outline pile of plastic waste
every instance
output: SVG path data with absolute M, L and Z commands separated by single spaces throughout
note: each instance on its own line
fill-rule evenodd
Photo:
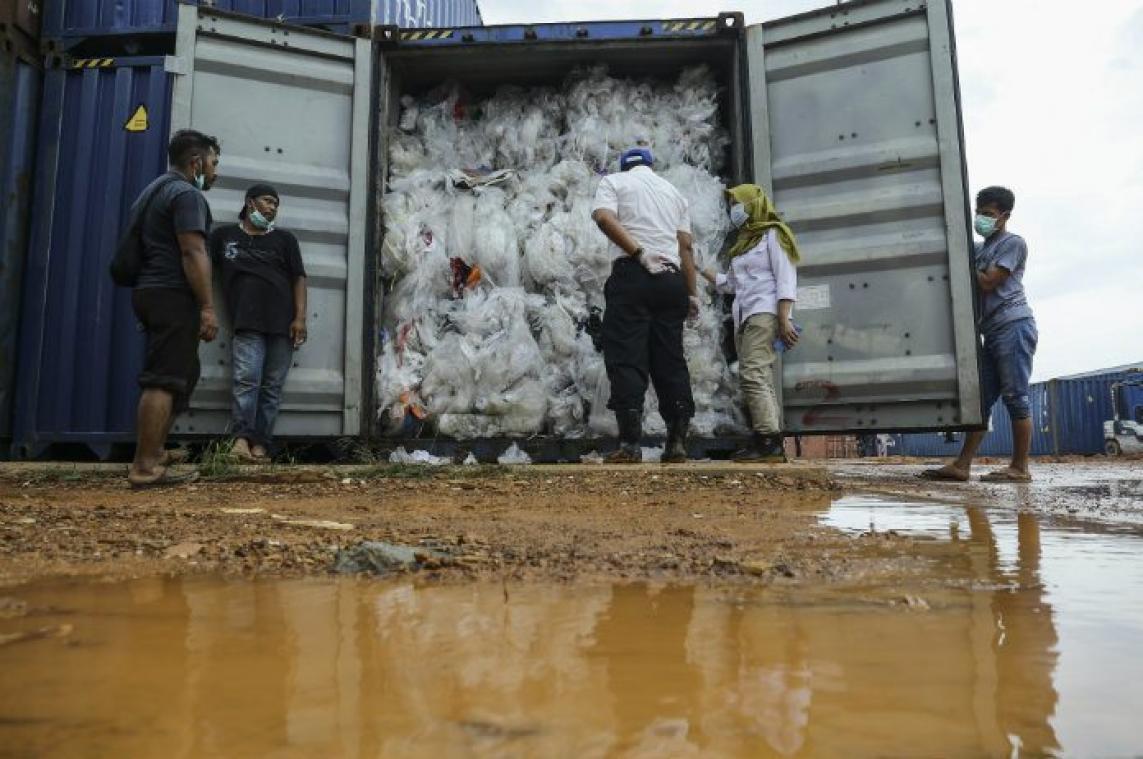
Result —
M 607 240 L 591 219 L 592 201 L 601 176 L 618 170 L 618 155 L 633 144 L 650 144 L 655 156 L 655 170 L 675 185 L 690 202 L 697 265 L 711 266 L 729 230 L 720 178 L 729 138 L 720 126 L 718 88 L 709 70 L 699 67 L 684 71 L 675 82 L 616 79 L 600 68 L 576 72 L 559 88 L 503 87 L 489 97 L 475 100 L 457 85 L 446 85 L 416 97 L 402 97 L 399 122 L 390 135 L 389 176 L 382 209 L 386 231 L 379 256 L 388 289 L 384 297 L 383 332 L 377 384 L 382 429 L 395 436 L 429 423 L 441 435 L 459 438 L 545 434 L 573 437 L 615 434 L 614 416 L 605 408 L 610 390 L 597 340 L 611 260 Z M 743 429 L 730 370 L 722 353 L 722 315 L 702 288 L 701 315 L 686 327 L 685 346 L 697 408 L 691 431 L 701 435 L 723 434 Z M 649 391 L 645 428 L 650 434 L 663 433 L 653 391 Z

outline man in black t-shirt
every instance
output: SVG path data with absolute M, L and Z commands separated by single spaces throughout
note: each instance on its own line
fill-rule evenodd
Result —
M 269 184 L 257 184 L 248 189 L 238 224 L 219 227 L 211 237 L 211 256 L 221 274 L 223 295 L 234 332 L 232 343 L 233 391 L 231 433 L 235 439 L 233 455 L 241 461 L 258 462 L 267 460 L 274 425 L 280 408 L 282 392 L 292 360 L 292 353 L 306 341 L 306 275 L 297 239 L 291 233 L 274 227 L 280 202 L 278 192 Z
M 176 458 L 164 449 L 174 417 L 189 406 L 189 399 L 199 378 L 198 342 L 213 340 L 217 332 L 211 284 L 211 265 L 206 245 L 211 229 L 211 213 L 203 194 L 216 180 L 220 149 L 217 139 L 193 130 L 181 130 L 172 136 L 168 148 L 170 171 L 152 182 L 132 205 L 131 219 L 141 219 L 142 265 L 132 296 L 133 309 L 146 334 L 145 362 L 138 379 L 142 391 L 137 412 L 137 443 L 135 457 L 128 474 L 129 483 L 137 489 L 192 480 L 195 475 L 176 476 L 168 470 Z

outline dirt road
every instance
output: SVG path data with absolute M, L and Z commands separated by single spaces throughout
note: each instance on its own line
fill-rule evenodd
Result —
M 1098 466 L 1059 464 L 1040 468 L 1041 485 L 1015 492 L 975 484 L 933 488 L 912 477 L 918 467 L 833 463 L 830 468 L 806 464 L 772 467 L 697 464 L 676 468 L 651 465 L 632 469 L 583 466 L 488 468 L 366 468 L 331 470 L 307 468 L 247 472 L 243 481 L 204 482 L 165 491 L 129 492 L 117 471 L 6 466 L 0 473 L 0 583 L 10 584 L 44 576 L 95 575 L 117 578 L 155 574 L 213 573 L 288 576 L 330 573 L 338 551 L 368 541 L 383 541 L 424 551 L 415 567 L 426 578 L 448 582 L 480 577 L 566 581 L 585 578 L 740 581 L 756 584 L 866 581 L 881 572 L 906 573 L 938 547 L 889 535 L 857 540 L 823 526 L 819 519 L 842 489 L 852 492 L 878 491 L 925 498 L 963 499 L 1076 513 L 1104 510 L 1129 520 L 1140 516 L 1139 464 Z

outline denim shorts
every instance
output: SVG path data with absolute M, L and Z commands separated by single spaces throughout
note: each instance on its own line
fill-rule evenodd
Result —
M 987 422 L 996 401 L 1002 399 L 1012 420 L 1028 419 L 1031 415 L 1029 385 L 1033 361 L 1038 339 L 1037 327 L 1034 319 L 1026 318 L 1005 324 L 984 335 L 984 348 L 982 354 L 982 397 L 984 404 L 985 422 Z

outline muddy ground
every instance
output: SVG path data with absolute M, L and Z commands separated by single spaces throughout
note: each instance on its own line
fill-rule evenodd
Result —
M 6 466 L 0 469 L 0 585 L 59 575 L 95 575 L 115 579 L 156 574 L 219 573 L 227 575 L 294 576 L 331 573 L 338 552 L 369 540 L 414 547 L 417 559 L 410 569 L 426 580 L 448 582 L 491 577 L 509 580 L 642 579 L 763 584 L 874 583 L 881 577 L 917 574 L 947 546 L 885 533 L 848 536 L 820 525 L 819 518 L 842 492 L 884 492 L 903 498 L 963 500 L 998 508 L 1028 508 L 1080 518 L 1109 518 L 1138 525 L 1143 509 L 1143 463 L 1055 463 L 1038 465 L 1035 486 L 933 485 L 916 480 L 917 462 L 797 464 L 777 467 L 706 464 L 620 468 L 581 466 L 487 468 L 393 468 L 248 470 L 237 480 L 207 481 L 163 491 L 130 492 L 117 470 Z

